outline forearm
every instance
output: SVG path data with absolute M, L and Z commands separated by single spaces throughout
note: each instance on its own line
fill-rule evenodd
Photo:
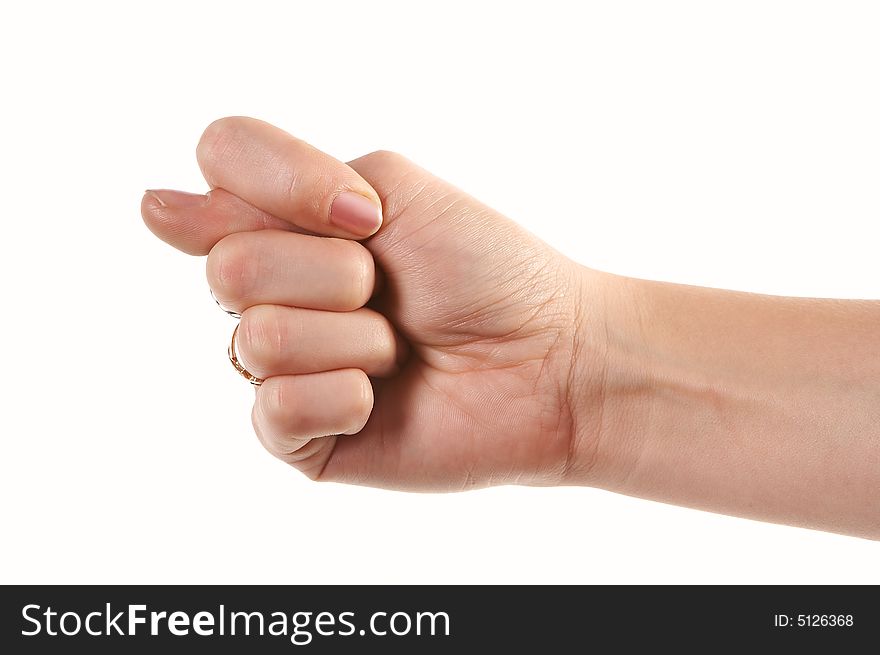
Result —
M 880 302 L 781 298 L 651 282 L 609 276 L 604 289 L 611 297 L 604 305 L 607 343 L 603 353 L 603 392 L 581 404 L 585 414 L 578 421 L 578 454 L 588 465 L 571 469 L 579 481 L 634 495 L 721 512 L 880 539 Z

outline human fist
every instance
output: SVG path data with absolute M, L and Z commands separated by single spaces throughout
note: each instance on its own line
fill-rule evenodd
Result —
M 147 192 L 141 206 L 145 222 L 161 239 L 190 254 L 206 254 L 209 286 L 224 308 L 242 313 L 236 344 L 241 365 L 265 382 L 258 387 L 252 416 L 256 433 L 270 452 L 316 479 L 412 490 L 459 490 L 496 484 L 557 484 L 593 466 L 602 396 L 602 313 L 606 276 L 575 264 L 508 219 L 397 154 L 379 151 L 344 164 L 261 121 L 240 117 L 217 120 L 204 132 L 196 153 L 211 192 L 204 196 L 166 190 Z

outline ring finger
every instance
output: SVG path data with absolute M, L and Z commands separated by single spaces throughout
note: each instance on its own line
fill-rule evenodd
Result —
M 272 305 L 258 305 L 244 310 L 236 335 L 236 349 L 239 360 L 249 373 L 263 379 L 281 375 L 306 374 L 348 368 L 361 369 L 369 376 L 384 377 L 394 374 L 405 355 L 405 345 L 386 318 L 377 312 L 365 308 L 350 312 L 331 312 Z

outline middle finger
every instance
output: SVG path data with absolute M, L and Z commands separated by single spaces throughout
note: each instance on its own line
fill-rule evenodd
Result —
M 281 230 L 261 230 L 227 235 L 211 249 L 207 259 L 207 278 L 214 295 L 224 308 L 240 313 L 249 307 L 260 304 L 272 304 L 332 311 L 352 311 L 364 305 L 372 294 L 375 282 L 375 269 L 372 255 L 358 242 L 334 238 L 310 236 Z

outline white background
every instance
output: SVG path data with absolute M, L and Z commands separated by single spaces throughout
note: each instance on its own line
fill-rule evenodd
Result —
M 519 221 L 580 262 L 621 274 L 781 294 L 880 298 L 877 252 L 880 205 L 880 8 L 872 2 L 626 2 L 454 3 L 151 2 L 138 8 L 128 3 L 5 3 L 0 11 L 2 236 L 2 454 L 0 458 L 0 582 L 389 582 L 865 582 L 880 583 L 880 543 L 724 517 L 583 489 L 500 488 L 455 495 L 417 495 L 311 482 L 262 451 L 248 421 L 254 391 L 229 366 L 225 350 L 233 325 L 208 296 L 202 260 L 188 257 L 154 239 L 139 219 L 139 199 L 147 186 L 205 191 L 193 154 L 203 127 L 220 115 L 248 114 L 273 122 L 344 160 L 380 148 L 397 149 Z

